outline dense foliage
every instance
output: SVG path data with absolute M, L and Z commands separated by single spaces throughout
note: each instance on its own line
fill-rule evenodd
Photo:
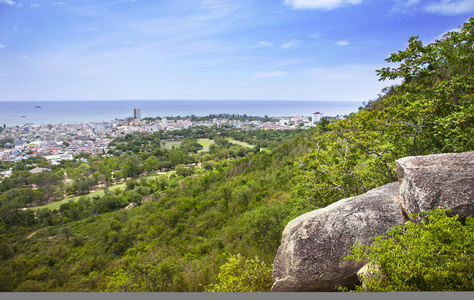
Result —
M 368 273 L 360 286 L 356 287 L 356 291 L 369 292 L 404 291 L 474 291 L 474 219 L 469 217 L 463 225 L 458 216 L 448 217 L 445 211 L 438 209 L 430 212 L 416 215 L 425 217 L 419 222 L 415 223 L 408 221 L 402 225 L 398 225 L 389 230 L 386 235 L 377 237 L 371 246 L 357 245 L 353 248 L 353 254 L 346 259 L 371 262 Z
M 257 257 L 254 259 L 246 259 L 239 254 L 230 257 L 227 262 L 220 267 L 220 271 L 217 277 L 218 283 L 207 286 L 205 292 L 264 292 L 270 290 L 272 283 L 272 266 L 260 261 Z
M 293 185 L 291 179 L 295 169 L 292 160 L 304 152 L 305 142 L 297 137 L 289 143 L 283 143 L 272 151 L 248 152 L 244 157 L 231 160 L 214 160 L 215 155 L 210 152 L 199 154 L 213 162 L 213 169 L 196 168 L 191 178 L 188 174 L 161 175 L 152 180 L 127 180 L 124 189 L 111 189 L 102 196 L 89 197 L 85 195 L 79 201 L 62 204 L 58 210 L 41 209 L 36 211 L 27 210 L 30 215 L 14 224 L 2 223 L 0 229 L 2 250 L 0 276 L 2 291 L 203 291 L 204 287 L 216 283 L 219 267 L 233 255 L 239 254 L 243 257 L 257 257 L 258 262 L 270 267 L 280 241 L 282 231 L 287 222 L 301 213 L 289 196 Z M 139 205 L 131 210 L 119 209 L 133 202 Z M 271 283 L 271 276 L 266 276 L 263 283 L 267 288 Z M 37 233 L 28 238 L 33 231 Z
M 424 47 L 417 37 L 412 37 L 406 50 L 391 55 L 386 61 L 400 64 L 395 68 L 387 67 L 378 71 L 381 80 L 401 78 L 402 84 L 385 89 L 386 93 L 360 110 L 357 114 L 352 114 L 346 119 L 323 126 L 308 135 L 312 146 L 306 155 L 299 158 L 299 167 L 297 192 L 304 200 L 307 207 L 316 208 L 325 206 L 342 198 L 358 195 L 386 183 L 396 181 L 395 160 L 407 156 L 451 152 L 461 152 L 474 150 L 474 66 L 474 17 L 458 31 L 448 32 L 440 39 Z

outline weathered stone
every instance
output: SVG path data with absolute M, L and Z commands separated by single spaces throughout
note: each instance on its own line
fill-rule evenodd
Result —
M 372 243 L 372 238 L 383 234 L 393 226 L 405 222 L 398 202 L 395 198 L 398 194 L 398 183 L 394 182 L 372 190 L 362 195 L 341 200 L 324 208 L 307 213 L 289 222 L 282 235 L 282 241 L 274 261 L 273 278 L 274 283 L 271 290 L 277 292 L 320 292 L 335 291 L 335 285 L 350 286 L 359 283 L 357 272 L 364 264 L 363 262 L 347 261 L 343 258 L 351 253 L 351 247 L 355 243 L 368 244 Z
M 379 266 L 370 262 L 366 264 L 357 272 L 357 276 L 360 282 L 361 282 L 361 286 L 364 291 L 366 291 L 366 285 L 365 280 L 369 279 L 373 276 L 375 276 L 379 275 L 379 270 L 380 272 Z
M 453 214 L 458 214 L 462 219 L 468 216 L 474 216 L 474 152 L 466 152 L 464 153 L 453 153 L 423 156 L 407 157 L 400 159 L 396 161 L 397 171 L 400 187 L 400 200 L 402 208 L 406 214 L 412 214 L 432 210 L 436 208 L 451 209 Z

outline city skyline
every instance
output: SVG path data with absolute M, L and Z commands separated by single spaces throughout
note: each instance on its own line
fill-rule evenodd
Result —
M 376 70 L 389 65 L 384 61 L 390 54 L 404 49 L 410 36 L 418 36 L 426 44 L 434 41 L 448 31 L 456 30 L 474 13 L 474 0 L 438 0 L 434 1 L 402 0 L 371 1 L 365 0 L 329 0 L 229 1 L 225 0 L 177 1 L 116 0 L 47 2 L 43 1 L 0 0 L 0 101 L 45 100 L 149 100 L 156 99 L 283 100 L 318 100 L 363 102 L 376 98 L 383 88 L 393 83 L 378 81 Z

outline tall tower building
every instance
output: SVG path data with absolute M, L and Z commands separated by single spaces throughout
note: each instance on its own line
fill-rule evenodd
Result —
M 320 122 L 321 118 L 322 118 L 323 114 L 319 112 L 314 112 L 312 115 L 312 124 L 317 124 L 315 123 Z
M 139 108 L 134 108 L 134 115 L 133 115 L 135 120 L 141 120 L 141 109 Z

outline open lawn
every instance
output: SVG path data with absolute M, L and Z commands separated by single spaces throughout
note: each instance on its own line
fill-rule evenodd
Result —
M 74 202 L 78 201 L 80 197 L 84 197 L 82 196 L 93 198 L 91 197 L 97 196 L 101 196 L 105 195 L 104 188 L 100 188 L 85 194 L 72 197 L 65 198 L 61 200 L 48 203 L 44 205 L 32 207 L 31 209 L 34 210 L 42 209 L 43 208 L 47 208 L 51 210 L 58 209 L 62 204 L 67 203 L 71 200 Z M 107 188 L 111 191 L 112 191 L 118 188 L 124 189 L 125 187 L 125 183 L 121 183 L 119 184 L 111 185 Z
M 200 138 L 202 139 L 197 139 L 197 142 L 203 146 L 203 149 L 198 152 L 205 152 L 209 151 L 209 149 L 210 145 L 214 144 L 214 141 L 210 139 L 204 138 Z M 178 148 L 181 143 L 181 141 L 166 141 L 164 147 L 163 145 L 163 149 L 172 149 L 172 147 Z M 244 142 L 241 142 L 231 138 L 226 138 L 230 141 L 229 142 L 240 145 L 246 147 L 252 147 L 254 146 Z
M 234 144 L 236 144 L 246 147 L 254 147 L 254 146 L 245 142 L 243 142 L 236 140 L 232 138 L 227 138 L 229 141 L 230 142 Z
M 197 140 L 197 142 L 203 146 L 203 149 L 198 151 L 199 152 L 205 152 L 209 151 L 209 149 L 210 145 L 214 144 L 214 141 L 210 139 L 205 138 L 202 138 Z
M 181 141 L 165 141 L 165 145 L 161 147 L 164 149 L 172 149 L 173 147 L 178 148 L 181 143 Z
M 72 197 L 65 198 L 61 200 L 48 203 L 44 205 L 32 207 L 31 210 L 36 210 L 44 208 L 47 208 L 51 210 L 58 209 L 62 204 L 67 203 L 71 200 L 75 202 L 79 200 L 83 196 L 91 198 L 95 196 L 103 196 L 105 193 L 104 188 L 100 188 L 85 194 Z M 108 188 L 110 192 L 118 188 L 125 190 L 126 182 L 112 185 L 111 184 Z M 142 178 L 148 180 L 153 180 L 162 174 L 153 173 L 149 175 L 137 178 L 137 180 Z M 169 171 L 166 175 L 170 176 L 172 174 L 176 171 Z

